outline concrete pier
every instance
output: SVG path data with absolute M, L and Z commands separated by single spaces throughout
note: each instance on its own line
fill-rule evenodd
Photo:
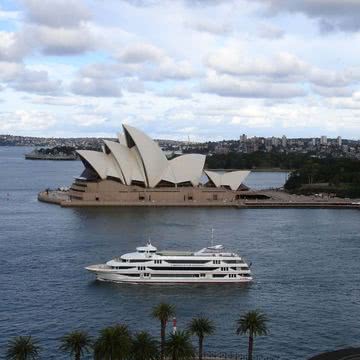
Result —
M 51 190 L 38 193 L 38 200 L 40 201 L 59 205 L 63 207 L 100 207 L 104 206 L 133 207 L 205 207 L 210 208 L 219 207 L 229 207 L 241 209 L 252 208 L 262 209 L 269 208 L 321 208 L 354 209 L 360 209 L 360 200 L 334 198 L 319 198 L 312 196 L 299 196 L 286 193 L 282 191 L 261 191 L 257 193 L 262 193 L 270 198 L 269 199 L 247 200 L 243 199 L 232 201 L 190 201 L 182 202 L 158 201 L 89 201 L 71 199 L 68 192 L 64 191 L 55 191 Z

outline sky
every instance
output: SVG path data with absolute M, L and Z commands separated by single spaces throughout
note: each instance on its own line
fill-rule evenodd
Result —
M 114 137 L 124 123 L 136 126 L 155 138 L 198 141 L 236 139 L 243 133 L 250 136 L 327 137 L 360 138 L 360 0 L 36 0 L 0 0 L 0 134 L 65 137 L 92 136 Z

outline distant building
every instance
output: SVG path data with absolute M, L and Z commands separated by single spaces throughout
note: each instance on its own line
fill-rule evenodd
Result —
M 246 134 L 242 134 L 240 137 L 240 143 L 244 144 L 245 142 L 246 144 L 247 139 L 247 135 Z
M 282 146 L 283 147 L 285 148 L 287 145 L 287 137 L 284 135 L 283 135 L 281 140 Z
M 327 136 L 321 136 L 320 143 L 322 145 L 327 145 Z
M 271 140 L 271 145 L 277 147 L 279 144 L 279 139 L 275 137 L 272 137 Z
M 342 145 L 342 140 L 341 136 L 338 136 L 337 139 L 337 144 L 340 148 Z

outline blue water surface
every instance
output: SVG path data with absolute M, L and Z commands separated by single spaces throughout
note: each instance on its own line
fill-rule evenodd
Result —
M 144 329 L 158 335 L 159 325 L 151 316 L 151 308 L 162 300 L 176 305 L 178 328 L 184 329 L 193 316 L 203 314 L 214 320 L 217 329 L 215 334 L 206 340 L 206 350 L 246 353 L 247 338 L 235 335 L 235 321 L 243 313 L 252 309 L 260 309 L 268 315 L 270 334 L 255 340 L 256 355 L 277 355 L 281 359 L 303 359 L 322 351 L 360 344 L 360 212 L 356 210 L 304 209 L 268 209 L 98 208 L 68 209 L 38 202 L 36 198 L 37 192 L 48 187 L 69 185 L 82 169 L 82 162 L 27 161 L 23 158 L 26 148 L 0 147 L 0 358 L 4 354 L 7 341 L 14 336 L 31 334 L 40 340 L 43 359 L 67 359 L 68 356 L 57 351 L 59 337 L 73 329 L 86 329 L 95 337 L 101 328 L 118 322 L 128 324 L 132 332 Z M 145 243 L 149 237 L 158 248 L 196 250 L 209 244 L 211 228 L 215 228 L 215 239 L 229 248 L 240 252 L 251 263 L 255 281 L 250 286 L 160 286 L 122 285 L 98 282 L 83 269 L 86 265 L 103 262 Z M 285 178 L 283 173 L 254 173 L 248 181 L 258 188 L 281 186 Z

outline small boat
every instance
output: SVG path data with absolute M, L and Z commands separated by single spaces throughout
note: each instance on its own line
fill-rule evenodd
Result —
M 225 251 L 223 245 L 210 246 L 195 252 L 183 251 L 158 251 L 156 247 L 149 242 L 147 245 L 136 248 L 136 252 L 128 253 L 102 264 L 88 266 L 84 269 L 96 274 L 98 280 L 122 283 L 190 284 L 197 283 L 246 283 L 252 280 L 250 268 L 238 254 Z

